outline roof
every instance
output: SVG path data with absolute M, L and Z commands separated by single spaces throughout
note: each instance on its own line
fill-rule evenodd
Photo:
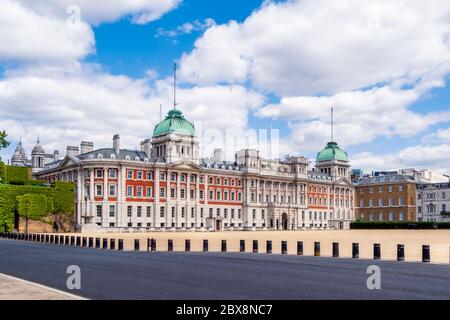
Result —
M 143 161 L 148 158 L 145 152 L 136 150 L 121 149 L 118 155 L 114 148 L 104 148 L 96 150 L 90 152 L 78 155 L 76 157 L 81 160 L 98 159 L 106 159 L 131 160 L 135 160 L 139 159 L 139 161 Z
M 171 109 L 165 119 L 156 125 L 153 133 L 153 137 L 155 137 L 171 133 L 183 134 L 184 135 L 195 136 L 195 129 L 192 123 L 185 119 L 181 111 L 176 109 Z
M 376 176 L 362 177 L 360 178 L 355 181 L 355 185 L 367 185 L 374 184 L 395 183 L 402 183 L 407 182 L 416 183 L 416 181 L 412 176 L 397 174 L 391 174 L 389 175 Z
M 338 144 L 335 142 L 328 142 L 328 143 L 324 149 L 318 153 L 317 158 L 316 156 L 316 161 L 330 161 L 335 160 L 344 161 L 348 162 L 349 161 L 347 153 L 343 150 L 339 148 Z

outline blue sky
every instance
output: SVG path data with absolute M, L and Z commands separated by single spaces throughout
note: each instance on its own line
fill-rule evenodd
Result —
M 46 150 L 63 149 L 69 144 L 78 145 L 80 140 L 94 140 L 98 147 L 109 146 L 112 134 L 121 133 L 126 147 L 135 148 L 141 139 L 148 138 L 159 117 L 159 104 L 163 104 L 165 112 L 170 106 L 173 61 L 179 63 L 179 103 L 187 118 L 207 129 L 242 130 L 274 127 L 280 130 L 280 154 L 300 154 L 313 158 L 329 139 L 329 108 L 335 106 L 335 138 L 351 156 L 353 166 L 369 170 L 405 167 L 430 167 L 449 174 L 450 162 L 450 88 L 449 84 L 450 62 L 450 5 L 445 1 L 436 0 L 427 5 L 420 3 L 412 5 L 403 0 L 370 2 L 365 6 L 353 0 L 341 5 L 327 1 L 197 0 L 146 0 L 140 2 L 113 0 L 107 8 L 100 9 L 83 0 L 66 1 L 38 0 L 32 3 L 22 0 L 7 0 L 0 18 L 0 39 L 5 45 L 0 51 L 0 116 L 0 128 L 8 131 L 12 145 L 0 153 L 5 159 L 10 157 L 20 136 L 29 154 L 38 133 Z M 79 7 L 81 15 L 75 29 L 69 29 L 67 8 L 71 3 Z M 28 32 L 30 24 L 35 33 Z M 427 29 L 419 28 L 426 23 Z

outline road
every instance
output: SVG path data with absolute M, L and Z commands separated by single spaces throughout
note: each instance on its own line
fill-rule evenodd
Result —
M 6 274 L 92 299 L 259 299 L 266 300 L 289 299 L 450 299 L 450 267 L 443 265 L 334 258 L 238 253 L 167 253 L 121 252 L 14 241 L 0 239 L 0 273 Z M 69 291 L 66 286 L 67 277 L 66 270 L 69 265 L 78 265 L 81 269 L 81 290 Z M 367 290 L 367 267 L 374 264 L 381 267 L 381 290 Z

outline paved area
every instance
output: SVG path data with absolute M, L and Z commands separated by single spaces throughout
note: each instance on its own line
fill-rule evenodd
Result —
M 51 288 L 3 274 L 0 274 L 0 300 L 78 300 L 81 298 L 76 296 Z
M 321 242 L 321 256 L 332 257 L 332 242 L 339 242 L 341 256 L 351 258 L 353 242 L 359 243 L 361 258 L 371 259 L 373 255 L 373 244 L 378 242 L 381 246 L 381 260 L 396 260 L 397 244 L 403 244 L 405 249 L 405 261 L 418 262 L 422 261 L 422 245 L 429 245 L 431 250 L 431 263 L 449 264 L 450 258 L 450 230 L 319 230 L 311 231 L 307 230 L 303 231 L 272 231 L 240 232 L 236 231 L 230 232 L 160 232 L 138 233 L 94 233 L 78 234 L 78 236 L 91 237 L 123 239 L 125 250 L 134 250 L 134 239 L 140 239 L 141 250 L 146 250 L 145 245 L 148 238 L 156 238 L 158 243 L 158 251 L 167 250 L 167 240 L 172 238 L 175 251 L 184 251 L 184 245 L 185 239 L 191 239 L 191 251 L 202 252 L 202 243 L 204 239 L 209 239 L 209 250 L 219 252 L 222 239 L 227 240 L 227 250 L 231 252 L 238 252 L 240 240 L 246 240 L 246 250 L 251 253 L 253 240 L 259 240 L 259 251 L 265 251 L 265 242 L 270 239 L 273 243 L 273 253 L 280 253 L 281 247 L 281 241 L 287 241 L 289 254 L 297 255 L 297 241 L 302 241 L 304 245 L 304 254 L 313 256 L 314 242 Z
M 285 299 L 450 299 L 450 267 L 442 265 L 335 258 L 239 253 L 164 253 L 124 252 L 40 244 L 0 239 L 0 272 L 69 292 L 91 299 L 264 299 L 268 300 Z M 81 270 L 81 290 L 74 292 L 66 289 L 66 270 L 69 265 L 78 265 Z M 367 270 L 368 265 L 378 265 L 381 269 L 381 290 L 368 290 L 366 283 L 368 277 Z

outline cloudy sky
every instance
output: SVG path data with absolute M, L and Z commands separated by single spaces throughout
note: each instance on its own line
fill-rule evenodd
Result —
M 387 1 L 333 0 L 273 1 L 251 0 L 110 0 L 105 2 L 84 0 L 0 0 L 0 130 L 7 130 L 12 145 L 0 154 L 5 159 L 10 158 L 20 136 L 29 155 L 38 135 L 47 153 L 57 149 L 64 155 L 66 145 L 78 145 L 81 140 L 94 141 L 96 147 L 110 147 L 113 134 L 120 133 L 123 147 L 135 149 L 141 140 L 151 137 L 153 129 L 160 117 L 160 104 L 165 114 L 172 106 L 172 66 L 175 60 L 179 66 L 178 106 L 202 131 L 215 131 L 279 128 L 280 154 L 304 155 L 313 159 L 330 138 L 330 106 L 335 110 L 335 140 L 348 151 L 353 167 L 370 170 L 406 167 L 426 167 L 450 173 L 450 4 L 448 0 Z

